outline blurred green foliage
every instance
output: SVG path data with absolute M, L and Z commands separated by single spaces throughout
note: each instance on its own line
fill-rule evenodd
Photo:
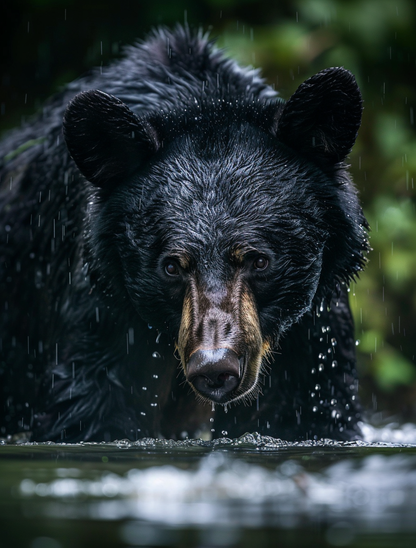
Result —
M 365 103 L 362 127 L 350 158 L 351 170 L 372 229 L 368 268 L 351 287 L 351 302 L 356 322 L 358 350 L 363 400 L 375 410 L 383 408 L 389 413 L 400 413 L 404 419 L 416 419 L 416 219 L 415 211 L 416 141 L 415 123 L 416 91 L 416 3 L 412 0 L 286 0 L 272 3 L 268 0 L 203 0 L 196 2 L 181 0 L 164 0 L 120 2 L 81 0 L 4 0 L 0 22 L 0 49 L 2 56 L 0 70 L 0 129 L 11 126 L 34 111 L 52 91 L 95 65 L 105 64 L 120 53 L 123 44 L 134 42 L 154 25 L 188 21 L 190 25 L 203 26 L 219 38 L 219 44 L 242 63 L 259 67 L 284 98 L 288 98 L 305 78 L 326 67 L 342 65 L 355 74 L 362 90 Z

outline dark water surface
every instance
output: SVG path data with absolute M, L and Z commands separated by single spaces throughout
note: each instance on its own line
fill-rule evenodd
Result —
M 365 429 L 366 442 L 337 443 L 330 440 L 304 443 L 291 443 L 252 434 L 233 440 L 224 438 L 208 442 L 189 440 L 181 442 L 150 440 L 96 444 L 22 444 L 0 443 L 0 547 L 36 548 L 166 546 L 189 547 L 337 546 L 360 547 L 416 547 L 416 427 L 411 425 L 401 428 Z

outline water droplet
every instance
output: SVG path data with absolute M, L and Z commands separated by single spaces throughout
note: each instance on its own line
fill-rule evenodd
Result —
M 158 379 L 158 375 L 156 373 L 155 375 L 154 373 L 153 378 Z
M 159 332 L 156 338 L 155 342 L 158 344 L 159 344 L 160 340 L 160 338 L 162 334 L 163 333 Z
M 360 340 L 357 339 L 355 342 L 355 344 L 357 347 L 360 343 Z
M 214 413 L 215 409 L 215 404 L 216 403 L 212 402 L 212 410 Z
M 310 394 L 311 398 L 314 398 L 316 394 L 314 393 L 316 392 L 311 392 Z
M 320 363 L 322 364 L 319 364 L 318 369 L 321 373 L 324 369 L 324 364 Z
M 318 356 L 318 359 L 321 360 L 325 360 L 326 358 L 326 356 L 322 353 L 321 352 Z
M 313 406 L 312 410 L 313 412 L 317 412 L 318 411 L 318 407 L 317 406 Z
M 332 338 L 331 340 L 331 344 L 332 346 L 336 346 L 337 344 L 337 342 L 335 338 Z
M 142 387 L 142 390 L 146 391 L 147 389 L 147 387 Z
M 146 416 L 146 413 L 144 412 L 139 413 L 143 416 Z
M 153 407 L 157 407 L 157 403 L 151 403 L 150 406 Z
M 148 325 L 148 329 L 152 329 L 153 328 L 149 323 Z
M 161 358 L 161 356 L 159 352 L 155 351 L 154 353 L 153 351 L 152 357 L 155 358 Z
M 332 368 L 336 368 L 338 365 L 337 361 L 335 360 L 333 360 L 331 366 L 332 364 Z
M 316 373 L 316 369 L 314 368 L 312 368 L 311 373 L 311 374 L 315 374 Z
M 213 423 L 214 422 L 214 418 L 211 417 L 209 420 L 209 422 Z
M 221 432 L 223 436 L 227 436 L 228 434 L 229 433 L 225 430 L 224 430 Z
M 228 413 L 228 405 L 226 404 L 224 404 L 224 412 L 227 413 Z
M 330 403 L 332 404 L 330 405 L 336 405 L 337 401 L 336 399 L 332 399 Z
M 321 386 L 318 384 L 315 385 L 315 390 L 317 391 L 321 390 Z
M 345 409 L 348 410 L 350 409 L 350 405 L 348 403 L 345 405 Z

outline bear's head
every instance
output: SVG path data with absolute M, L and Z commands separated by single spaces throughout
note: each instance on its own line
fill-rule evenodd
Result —
M 320 72 L 302 84 L 288 102 L 215 94 L 179 101 L 168 112 L 149 109 L 145 116 L 138 116 L 117 98 L 96 90 L 78 94 L 69 105 L 64 118 L 64 132 L 68 148 L 81 173 L 92 183 L 87 215 L 86 254 L 95 283 L 106 294 L 113 296 L 114 307 L 131 308 L 143 321 L 170 333 L 176 342 L 185 376 L 199 396 L 221 404 L 255 396 L 259 375 L 270 351 L 278 347 L 279 337 L 313 307 L 331 294 L 339 283 L 350 281 L 362 267 L 367 246 L 366 224 L 344 162 L 355 141 L 361 118 L 362 99 L 354 77 L 346 69 L 334 68 Z

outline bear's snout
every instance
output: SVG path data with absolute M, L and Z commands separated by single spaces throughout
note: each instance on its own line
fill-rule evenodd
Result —
M 237 388 L 240 382 L 240 361 L 236 353 L 232 350 L 225 348 L 219 348 L 212 350 L 198 350 L 192 354 L 189 360 L 187 368 L 187 379 L 199 393 L 217 403 L 224 403 L 229 400 L 228 395 Z

